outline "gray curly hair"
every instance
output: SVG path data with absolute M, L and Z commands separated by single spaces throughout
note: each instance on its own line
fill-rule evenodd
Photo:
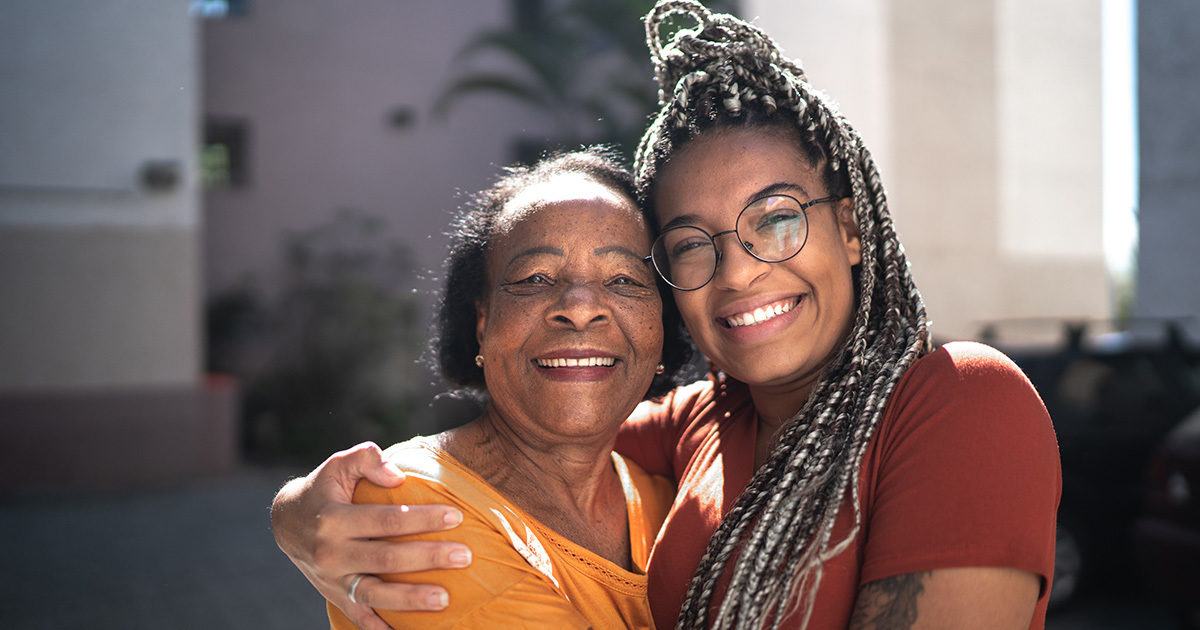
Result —
M 931 350 L 925 308 L 896 235 L 877 168 L 859 136 L 824 95 L 811 86 L 799 64 L 784 57 L 775 42 L 760 29 L 728 14 L 715 14 L 693 0 L 660 0 L 644 20 L 659 89 L 659 109 L 636 149 L 635 175 L 640 197 L 652 209 L 655 174 L 685 144 L 708 130 L 731 127 L 791 128 L 815 168 L 823 168 L 826 182 L 847 181 L 862 244 L 861 262 L 855 274 L 857 302 L 854 324 L 839 352 L 824 369 L 804 406 L 778 431 L 769 456 L 715 532 L 689 587 L 678 622 L 678 628 L 775 628 L 798 611 L 807 626 L 826 561 L 845 550 L 858 533 L 863 521 L 857 483 L 863 457 L 894 387 L 914 361 Z M 834 521 L 848 495 L 854 511 L 853 528 L 844 538 L 833 540 Z M 698 24 L 663 36 L 668 17 L 688 16 Z M 718 606 L 713 601 L 715 589 L 736 552 L 727 589 Z

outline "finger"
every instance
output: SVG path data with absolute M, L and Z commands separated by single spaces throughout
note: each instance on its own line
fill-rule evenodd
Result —
M 374 443 L 369 441 L 361 443 L 334 456 L 345 461 L 344 474 L 355 479 L 364 477 L 376 484 L 385 487 L 394 487 L 400 485 L 404 479 L 404 474 L 393 464 L 386 461 L 380 448 Z
M 350 538 L 363 539 L 437 532 L 453 528 L 462 522 L 462 513 L 454 507 L 440 504 L 430 505 L 415 505 L 333 504 L 317 515 L 315 523 L 318 538 L 330 540 Z
M 368 607 L 381 610 L 416 611 L 431 611 L 442 610 L 448 605 L 449 595 L 444 588 L 434 585 L 414 585 L 399 583 L 385 582 L 373 576 L 365 576 L 359 583 L 356 590 L 356 598 L 359 603 Z
M 332 560 L 327 570 L 331 572 L 340 570 L 348 573 L 394 574 L 439 569 L 453 569 L 468 567 L 472 560 L 471 550 L 466 545 L 454 542 L 415 541 L 409 542 L 355 541 L 346 546 L 344 557 Z
M 391 630 L 391 627 L 377 614 L 375 610 L 365 606 L 355 606 L 355 615 L 348 615 L 359 630 Z
M 391 627 L 371 608 L 364 606 L 354 606 L 354 614 L 347 615 L 359 630 L 391 630 Z
M 314 482 L 323 485 L 334 485 L 337 489 L 336 494 L 345 497 L 348 502 L 356 485 L 359 481 L 372 475 L 384 482 L 389 487 L 396 485 L 403 480 L 394 475 L 398 472 L 393 466 L 385 466 L 383 455 L 378 446 L 371 442 L 365 442 L 351 448 L 332 454 L 316 471 Z

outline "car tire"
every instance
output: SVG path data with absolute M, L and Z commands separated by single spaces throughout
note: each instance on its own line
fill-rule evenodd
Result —
M 1048 603 L 1048 610 L 1062 609 L 1078 596 L 1084 573 L 1085 561 L 1084 546 L 1071 520 L 1060 520 L 1056 528 L 1055 564 L 1052 585 Z

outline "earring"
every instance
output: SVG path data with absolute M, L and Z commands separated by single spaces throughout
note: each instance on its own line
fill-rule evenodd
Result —
M 479 367 L 482 368 L 484 364 L 484 358 L 481 354 L 477 354 L 474 359 L 475 364 Z
M 665 366 L 661 363 L 659 363 L 656 368 L 655 372 L 659 375 L 663 374 L 665 371 Z

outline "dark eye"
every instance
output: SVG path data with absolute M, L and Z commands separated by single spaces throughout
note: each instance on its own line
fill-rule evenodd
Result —
M 805 218 L 802 212 L 790 209 L 784 209 L 771 212 L 760 217 L 754 226 L 756 231 L 775 228 L 791 223 L 802 221 Z
M 501 287 L 511 294 L 518 295 L 531 295 L 539 292 L 543 288 L 553 286 L 554 282 L 548 275 L 541 273 L 535 273 L 519 279 L 502 283 Z
M 712 247 L 712 243 L 711 239 L 704 235 L 692 235 L 669 244 L 669 257 L 674 260 L 681 259 L 690 256 L 706 254 Z

